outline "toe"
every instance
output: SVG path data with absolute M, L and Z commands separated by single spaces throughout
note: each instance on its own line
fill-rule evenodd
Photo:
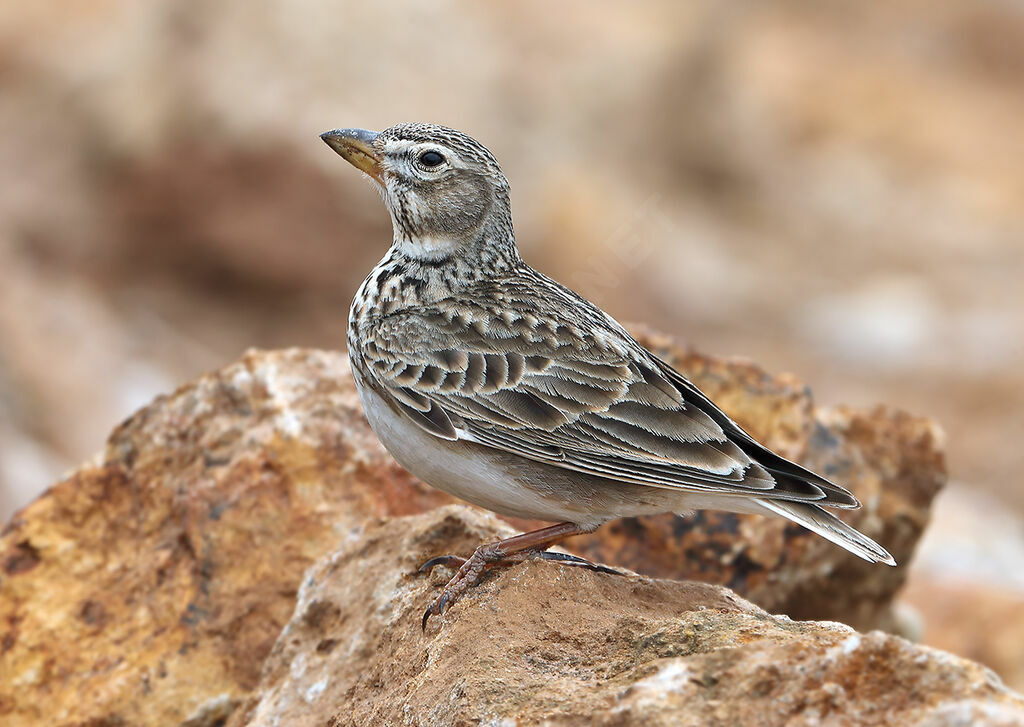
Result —
M 451 595 L 447 589 L 425 610 L 422 618 L 421 629 L 425 631 L 430 615 L 442 615 L 450 603 L 451 599 Z
M 558 552 L 544 551 L 539 553 L 534 556 L 540 559 L 560 562 L 565 565 L 570 565 L 578 567 L 582 567 L 597 572 L 616 575 L 623 575 L 621 572 L 603 565 L 597 564 L 577 556 Z
M 466 561 L 466 559 L 455 555 L 445 555 L 432 558 L 421 565 L 418 570 L 419 573 L 428 572 L 438 565 L 452 566 L 459 569 Z

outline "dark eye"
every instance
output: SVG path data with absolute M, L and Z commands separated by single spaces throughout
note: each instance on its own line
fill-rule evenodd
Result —
M 442 164 L 445 160 L 443 155 L 435 151 L 426 151 L 419 156 L 418 160 L 421 165 L 428 168 L 436 167 Z

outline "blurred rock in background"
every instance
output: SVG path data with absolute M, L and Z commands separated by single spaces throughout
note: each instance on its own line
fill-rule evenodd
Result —
M 720 354 L 743 354 L 776 371 L 797 371 L 822 403 L 888 404 L 939 420 L 948 433 L 948 466 L 978 521 L 958 568 L 973 575 L 972 600 L 994 589 L 1016 604 L 1024 587 L 986 564 L 1024 531 L 1024 416 L 1024 84 L 1024 8 L 1018 4 L 900 1 L 886 4 L 696 3 L 526 2 L 509 5 L 252 1 L 95 0 L 71 4 L 6 3 L 0 9 L 0 511 L 3 521 L 63 471 L 97 451 L 111 426 L 150 398 L 238 356 L 247 346 L 344 346 L 345 311 L 356 285 L 389 244 L 390 224 L 374 193 L 318 141 L 317 133 L 335 126 L 383 127 L 399 121 L 430 120 L 462 128 L 491 146 L 510 178 L 519 240 L 528 259 L 625 320 L 642 320 Z M 940 517 L 918 568 L 917 593 L 953 586 L 935 581 L 959 527 Z M 955 617 L 963 621 L 996 612 L 977 606 Z

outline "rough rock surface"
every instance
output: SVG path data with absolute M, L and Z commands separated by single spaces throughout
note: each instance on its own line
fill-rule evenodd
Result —
M 795 621 L 770 615 L 719 586 L 627 576 L 611 576 L 545 563 L 530 562 L 497 572 L 421 633 L 420 613 L 451 573 L 443 570 L 429 577 L 415 574 L 417 564 L 434 554 L 469 549 L 475 542 L 511 532 L 494 518 L 462 506 L 450 506 L 427 514 L 386 521 L 349 540 L 310 569 L 300 591 L 295 613 L 266 662 L 262 683 L 249 702 L 229 719 L 228 726 L 351 725 L 716 725 L 853 724 L 864 725 L 1024 725 L 1024 698 L 1007 690 L 991 672 L 971 662 L 878 632 L 862 635 L 839 623 Z
M 364 423 L 343 355 L 311 351 L 254 354 L 143 409 L 112 433 L 103 457 L 85 465 L 15 516 L 0 540 L 0 723 L 7 725 L 217 724 L 257 682 L 262 662 L 293 609 L 295 592 L 307 567 L 370 517 L 421 511 L 441 501 L 430 489 L 413 481 L 388 458 Z
M 292 612 L 304 570 L 374 518 L 422 512 L 451 500 L 412 479 L 387 456 L 364 422 L 343 354 L 304 350 L 254 353 L 144 408 L 114 431 L 103 454 L 80 468 L 14 517 L 0 536 L 0 718 L 3 725 L 70 724 L 215 724 L 241 703 L 258 682 L 262 662 Z M 806 390 L 789 378 L 772 378 L 754 366 L 668 351 L 738 419 L 768 443 L 809 461 L 848 467 L 858 476 L 846 481 L 867 504 L 854 522 L 881 540 L 904 563 L 927 516 L 927 503 L 942 479 L 941 455 L 930 427 L 920 420 L 884 412 L 815 414 Z M 665 518 L 604 529 L 581 547 L 616 565 L 683 575 L 684 560 L 702 577 L 728 583 L 772 608 L 792 608 L 794 613 L 864 622 L 857 614 L 880 614 L 903 578 L 901 569 L 864 570 L 842 551 L 769 519 L 743 519 L 719 528 Z

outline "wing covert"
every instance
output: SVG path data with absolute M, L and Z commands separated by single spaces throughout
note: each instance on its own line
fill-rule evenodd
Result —
M 638 345 L 626 346 L 620 338 L 590 332 L 583 326 L 551 322 L 535 313 L 496 312 L 460 305 L 455 315 L 452 307 L 416 310 L 388 316 L 375 325 L 371 343 L 363 347 L 362 358 L 380 390 L 429 433 L 448 439 L 458 438 L 585 474 L 648 486 L 728 494 L 750 494 L 796 500 L 821 501 L 827 496 L 816 482 L 787 480 L 785 488 L 733 435 L 731 421 L 674 370 L 670 372 Z

